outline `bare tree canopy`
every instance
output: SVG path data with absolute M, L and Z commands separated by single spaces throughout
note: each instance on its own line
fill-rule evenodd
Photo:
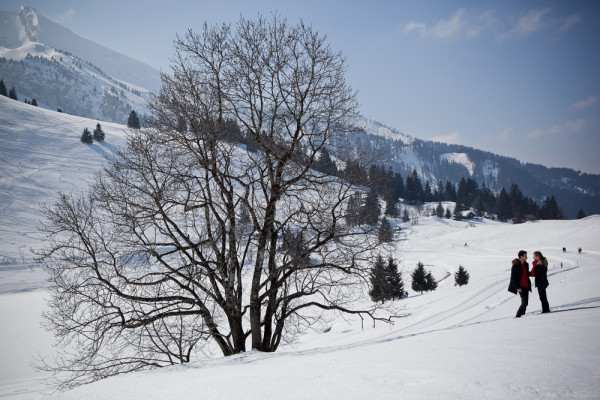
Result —
M 200 352 L 220 351 L 225 356 L 245 351 L 248 343 L 255 349 L 268 352 L 314 325 L 328 311 L 359 314 L 374 319 L 383 318 L 365 298 L 373 247 L 378 240 L 364 228 L 346 226 L 345 212 L 350 194 L 356 191 L 346 181 L 311 169 L 325 149 L 333 158 L 344 159 L 343 149 L 333 146 L 351 132 L 357 108 L 356 93 L 345 83 L 345 57 L 331 50 L 324 37 L 302 23 L 292 27 L 275 14 L 271 19 L 240 20 L 237 26 L 205 26 L 199 34 L 191 31 L 176 41 L 171 75 L 162 75 L 163 87 L 151 104 L 153 119 L 146 121 L 147 131 L 132 130 L 127 145 L 109 166 L 97 176 L 87 195 L 79 199 L 65 194 L 46 213 L 47 246 L 37 253 L 53 284 L 50 310 L 45 317 L 46 326 L 68 347 L 49 369 L 70 375 L 66 387 L 141 368 L 188 362 Z

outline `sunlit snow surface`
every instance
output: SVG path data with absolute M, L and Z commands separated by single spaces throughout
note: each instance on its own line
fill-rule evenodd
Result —
M 600 215 L 595 215 L 581 220 L 533 222 L 517 225 L 489 221 L 459 222 L 421 216 L 417 225 L 404 225 L 391 246 L 381 249 L 385 255 L 391 254 L 398 260 L 410 297 L 401 301 L 405 315 L 392 326 L 349 318 L 334 318 L 328 328 L 305 334 L 298 343 L 282 347 L 277 353 L 249 352 L 235 356 L 195 362 L 182 366 L 118 376 L 49 397 L 30 364 L 33 356 L 51 357 L 51 337 L 39 327 L 39 315 L 45 306 L 46 284 L 42 271 L 34 265 L 28 249 L 39 245 L 35 231 L 40 201 L 51 201 L 59 190 L 81 192 L 92 174 L 123 140 L 124 126 L 102 123 L 108 143 L 85 146 L 78 141 L 84 126 L 92 130 L 97 121 L 54 113 L 0 97 L 0 319 L 0 399 L 434 399 L 600 399 Z M 511 260 L 521 248 L 529 251 L 530 259 L 534 250 L 541 250 L 550 261 L 548 297 L 553 314 L 540 315 L 541 307 L 535 291 L 531 294 L 527 315 L 520 319 L 514 318 L 520 299 L 507 291 Z M 437 291 L 421 294 L 410 291 L 410 273 L 420 260 L 440 282 Z M 454 287 L 453 274 L 461 264 L 471 274 L 468 286 Z

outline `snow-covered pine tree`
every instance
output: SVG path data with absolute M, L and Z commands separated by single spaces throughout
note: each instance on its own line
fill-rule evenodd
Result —
M 100 123 L 97 123 L 96 127 L 93 132 L 93 139 L 99 142 L 103 142 L 105 139 L 105 135 L 104 131 L 103 131 Z
M 469 278 L 469 274 L 466 270 L 462 265 L 460 265 L 458 270 L 456 271 L 454 275 L 455 279 L 455 285 L 462 286 L 468 284 Z
M 35 98 L 32 98 L 31 105 L 36 106 L 38 106 L 37 102 Z
M 385 300 L 389 298 L 388 289 L 388 282 L 386 278 L 386 266 L 384 261 L 381 255 L 378 255 L 375 263 L 373 267 L 372 267 L 370 280 L 371 282 L 371 289 L 369 290 L 369 294 L 373 302 L 385 302 Z
M 81 136 L 80 141 L 85 144 L 92 144 L 93 142 L 93 138 L 92 134 L 87 127 L 86 128 L 85 127 Z
M 0 80 L 0 95 L 7 96 L 8 96 L 7 90 L 5 85 L 3 81 L 4 80 Z
M 422 293 L 425 291 L 429 290 L 427 284 L 426 272 L 423 264 L 419 261 L 416 268 L 413 271 L 411 275 L 412 279 L 412 283 L 411 286 L 412 290 Z
M 380 243 L 388 243 L 392 241 L 393 239 L 393 231 L 391 226 L 389 222 L 386 217 L 384 217 L 380 225 L 378 235 L 378 239 Z

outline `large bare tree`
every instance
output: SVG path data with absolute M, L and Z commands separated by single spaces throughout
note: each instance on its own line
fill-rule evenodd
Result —
M 236 26 L 204 26 L 200 33 L 189 32 L 176 40 L 171 75 L 162 75 L 163 87 L 151 104 L 153 115 L 147 130 L 130 132 L 127 144 L 108 167 L 98 174 L 87 195 L 80 198 L 64 195 L 46 213 L 47 246 L 37 254 L 53 281 L 51 307 L 44 321 L 66 348 L 47 368 L 59 373 L 68 372 L 66 387 L 137 369 L 187 362 L 200 351 L 218 351 L 227 356 L 245 351 L 248 345 L 260 351 L 275 351 L 281 343 L 312 326 L 327 312 L 352 313 L 375 320 L 389 318 L 372 308 L 363 289 L 368 279 L 375 238 L 367 229 L 347 226 L 344 216 L 348 200 L 355 189 L 343 179 L 317 172 L 311 168 L 325 149 L 336 159 L 345 160 L 347 148 L 333 146 L 351 133 L 357 107 L 356 94 L 345 82 L 346 58 L 332 50 L 324 37 L 302 23 L 292 27 L 275 14 L 271 19 L 241 20 Z

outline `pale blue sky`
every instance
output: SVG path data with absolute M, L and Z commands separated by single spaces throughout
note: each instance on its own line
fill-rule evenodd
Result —
M 347 78 L 352 87 L 358 90 L 362 114 L 415 137 L 461 144 L 547 166 L 563 166 L 600 175 L 600 1 L 376 1 L 267 1 L 142 1 L 28 0 L 28 4 L 44 15 L 82 36 L 167 72 L 175 33 L 183 33 L 189 28 L 198 31 L 205 20 L 211 23 L 235 23 L 241 14 L 248 18 L 277 11 L 292 24 L 302 19 L 327 36 L 333 48 L 346 54 L 349 64 Z M 16 0 L 0 0 L 0 10 L 17 10 L 24 2 Z

